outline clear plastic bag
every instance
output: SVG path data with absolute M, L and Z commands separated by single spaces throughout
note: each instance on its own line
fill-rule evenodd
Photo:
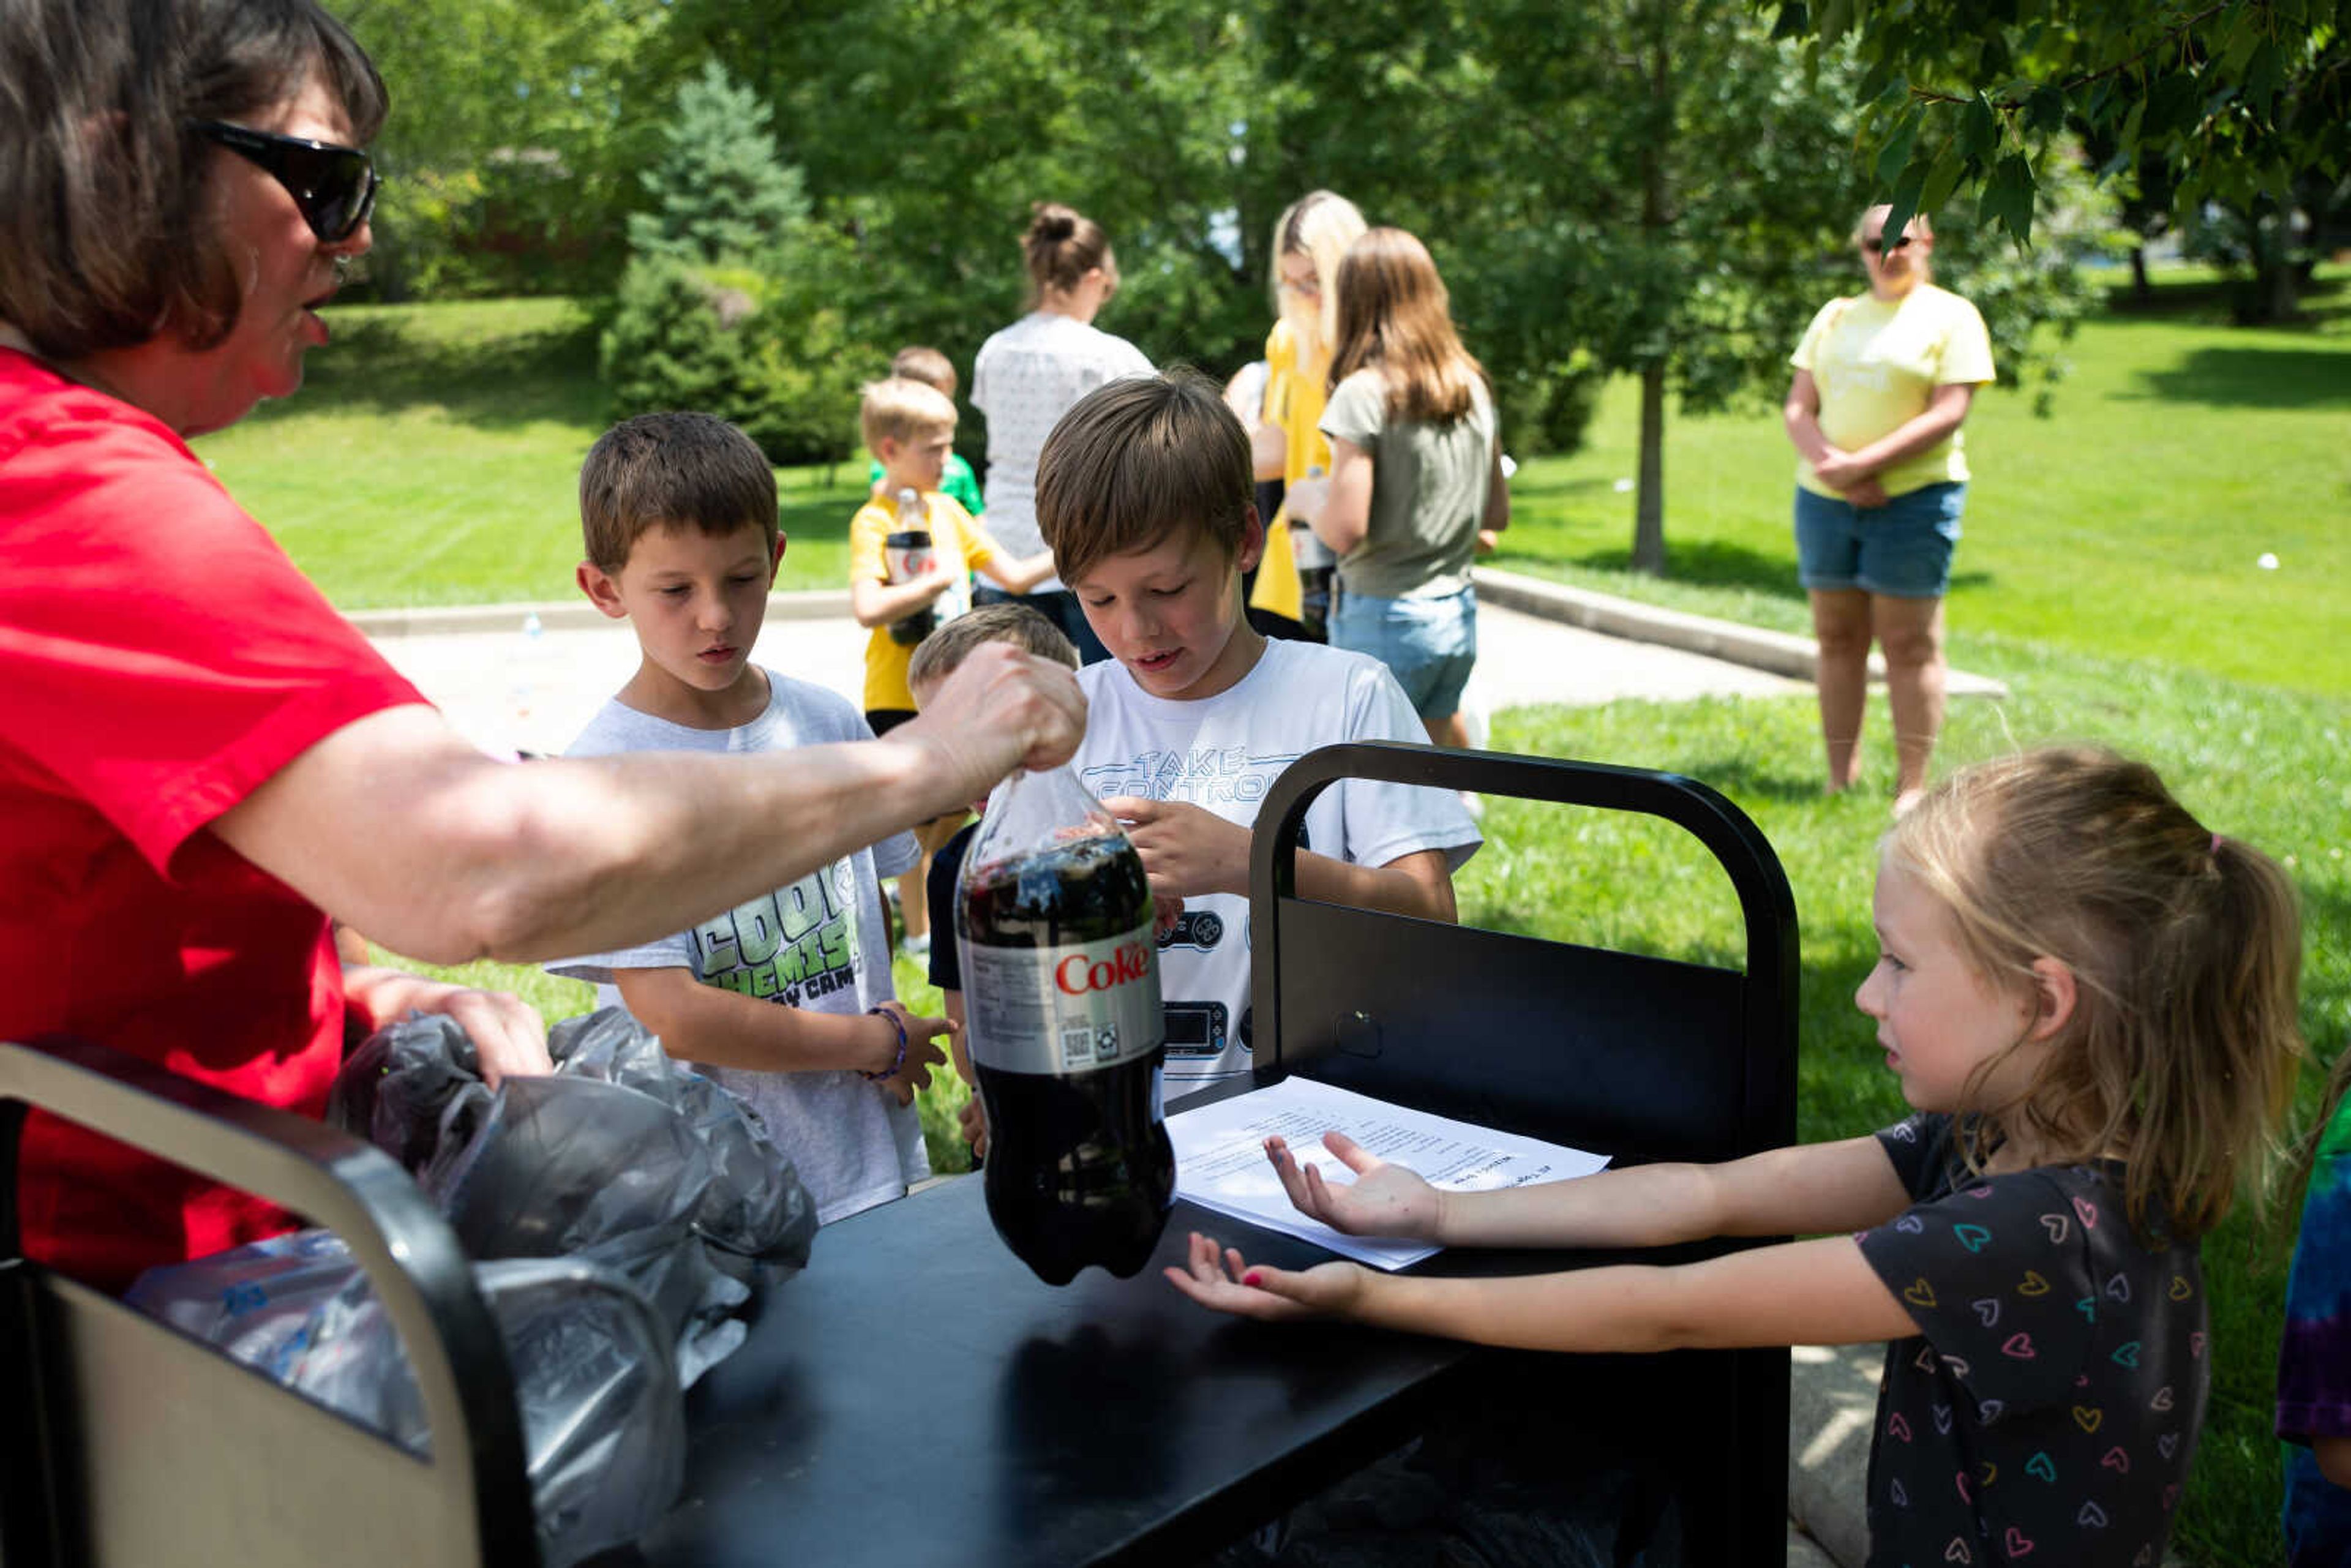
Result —
M 607 1268 L 575 1258 L 477 1262 L 475 1280 L 502 1334 L 515 1386 L 538 1533 L 548 1568 L 561 1568 L 641 1534 L 665 1513 L 682 1485 L 685 1441 L 680 1386 L 669 1354 L 669 1328 L 637 1288 Z M 421 1455 L 432 1451 L 422 1400 L 392 1322 L 342 1240 L 312 1229 L 142 1273 L 128 1302 Z
M 643 1290 L 672 1328 L 682 1386 L 737 1346 L 747 1331 L 729 1316 L 757 1284 L 773 1285 L 805 1265 L 816 1227 L 814 1207 L 790 1165 L 747 1108 L 720 1085 L 670 1060 L 625 1009 L 611 1009 L 554 1025 L 549 1040 L 554 1076 L 507 1079 L 495 1093 L 480 1082 L 473 1045 L 449 1019 L 417 1015 L 377 1031 L 346 1063 L 331 1095 L 327 1117 L 401 1158 L 448 1218 L 474 1259 L 577 1256 L 617 1270 Z

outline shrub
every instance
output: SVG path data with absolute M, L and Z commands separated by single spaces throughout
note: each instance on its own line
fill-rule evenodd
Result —
M 600 368 L 616 418 L 659 410 L 687 409 L 716 414 L 742 427 L 777 465 L 838 461 L 854 450 L 858 365 L 872 353 L 851 339 L 839 310 L 813 303 L 810 294 L 747 268 L 699 267 L 664 257 L 641 257 L 630 263 L 600 342 Z

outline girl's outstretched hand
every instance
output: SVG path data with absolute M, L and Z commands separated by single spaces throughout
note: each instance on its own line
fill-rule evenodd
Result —
M 1279 1134 L 1266 1139 L 1265 1149 L 1291 1201 L 1300 1211 L 1342 1233 L 1386 1236 L 1422 1240 L 1437 1240 L 1443 1196 L 1410 1167 L 1387 1163 L 1368 1153 L 1346 1134 L 1333 1131 L 1323 1134 L 1322 1142 L 1330 1153 L 1357 1175 L 1355 1181 L 1341 1186 L 1326 1183 L 1316 1167 L 1300 1164 Z
M 1237 1249 L 1223 1249 L 1212 1239 L 1193 1231 L 1189 1236 L 1188 1268 L 1166 1267 L 1165 1276 L 1184 1294 L 1204 1306 L 1230 1314 L 1273 1322 L 1297 1321 L 1322 1316 L 1345 1316 L 1360 1297 L 1369 1278 L 1367 1271 L 1353 1262 L 1332 1261 L 1299 1272 L 1248 1265 Z

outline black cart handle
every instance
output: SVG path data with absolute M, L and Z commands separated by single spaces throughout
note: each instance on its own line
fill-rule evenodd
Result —
M 1280 899 L 1296 897 L 1296 852 L 1307 810 L 1327 786 L 1348 778 L 1636 812 L 1672 822 L 1700 841 L 1729 876 L 1741 909 L 1745 931 L 1749 1039 L 1771 1043 L 1766 1059 L 1792 1062 L 1796 1046 L 1792 1001 L 1799 992 L 1800 959 L 1793 892 L 1764 833 L 1742 810 L 1710 786 L 1679 774 L 1585 761 L 1381 741 L 1362 741 L 1324 747 L 1306 754 L 1279 775 L 1259 809 L 1251 844 L 1249 897 L 1258 942 L 1270 942 L 1278 927 L 1271 915 Z M 1252 1004 L 1261 1038 L 1279 1040 L 1278 969 L 1260 954 L 1252 982 Z
M 80 1041 L 50 1040 L 34 1047 L 0 1041 L 0 1267 L 22 1256 L 16 1220 L 17 1143 L 25 1106 L 35 1107 L 287 1208 L 332 1231 L 347 1244 L 383 1304 L 409 1356 L 429 1424 L 435 1467 L 453 1466 L 471 1482 L 465 1505 L 482 1522 L 484 1562 L 537 1561 L 519 1416 L 503 1342 L 451 1228 L 404 1171 L 381 1151 L 324 1124 L 222 1092 L 113 1050 Z

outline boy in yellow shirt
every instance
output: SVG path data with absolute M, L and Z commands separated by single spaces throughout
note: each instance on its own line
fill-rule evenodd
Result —
M 861 408 L 862 434 L 883 472 L 879 486 L 852 518 L 850 530 L 852 612 L 871 632 L 866 653 L 863 705 L 868 723 L 878 736 L 915 716 L 906 672 L 914 643 L 893 635 L 895 624 L 927 612 L 941 624 L 970 608 L 970 573 L 978 570 L 1010 593 L 1023 593 L 1052 573 L 1050 550 L 1021 560 L 1005 560 L 983 527 L 940 488 L 958 418 L 954 402 L 932 387 L 905 377 L 891 377 L 865 387 Z M 898 880 L 904 948 L 911 956 L 926 952 L 930 943 L 924 880 L 930 856 L 963 820 L 960 812 L 916 829 L 924 858 Z M 900 528 L 898 498 L 905 490 L 916 493 L 930 539 L 930 567 L 904 581 L 892 583 L 886 540 Z

